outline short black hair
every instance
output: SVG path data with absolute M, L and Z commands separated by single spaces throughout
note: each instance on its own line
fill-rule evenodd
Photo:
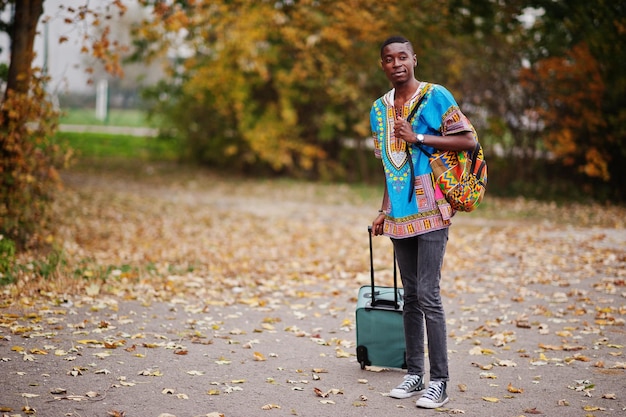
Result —
M 414 50 L 412 45 L 410 41 L 406 38 L 402 36 L 392 36 L 385 40 L 381 46 L 380 51 L 381 58 L 382 56 L 384 48 L 390 44 L 395 43 L 399 43 L 408 44 L 408 46 L 411 52 L 414 53 Z

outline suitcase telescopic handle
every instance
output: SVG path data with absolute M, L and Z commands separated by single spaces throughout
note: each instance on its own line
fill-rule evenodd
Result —
M 378 304 L 391 304 L 386 300 L 375 300 L 375 283 L 374 272 L 373 255 L 372 232 L 372 226 L 368 225 L 369 244 L 370 264 L 371 306 L 374 307 Z M 395 249 L 393 253 L 394 277 L 394 297 L 393 308 L 399 309 L 398 296 L 397 275 L 396 258 Z

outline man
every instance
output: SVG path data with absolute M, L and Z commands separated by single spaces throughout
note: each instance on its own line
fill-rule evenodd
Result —
M 418 62 L 411 43 L 404 37 L 390 37 L 381 46 L 381 67 L 394 88 L 374 102 L 370 114 L 376 156 L 381 159 L 385 176 L 385 186 L 382 206 L 372 225 L 372 234 L 389 236 L 393 242 L 404 290 L 403 318 L 406 344 L 407 374 L 402 382 L 389 393 L 393 398 L 408 398 L 422 393 L 415 405 L 425 408 L 438 408 L 449 401 L 446 389 L 449 380 L 445 315 L 440 294 L 441 270 L 453 211 L 441 192 L 434 184 L 428 158 L 419 148 L 423 147 L 431 153 L 436 150 L 471 150 L 476 143 L 469 120 L 464 116 L 450 92 L 442 86 L 419 81 L 414 77 Z M 425 330 L 427 334 L 430 381 L 427 390 L 425 383 Z M 405 120 L 416 105 L 419 106 L 411 120 Z

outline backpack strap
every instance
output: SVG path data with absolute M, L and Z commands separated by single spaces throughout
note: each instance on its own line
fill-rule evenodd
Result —
M 415 177 L 414 166 L 410 150 L 411 144 L 407 143 L 405 148 L 410 168 L 410 177 L 409 182 L 410 188 L 408 201 L 411 202 L 413 197 L 415 184 Z M 414 117 L 423 100 L 427 93 L 423 93 L 413 108 L 406 120 L 411 124 Z M 423 87 L 424 91 L 428 86 L 428 83 L 427 85 Z

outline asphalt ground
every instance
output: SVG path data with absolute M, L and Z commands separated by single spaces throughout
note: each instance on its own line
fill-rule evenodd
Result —
M 53 295 L 36 300 L 3 296 L 0 312 L 0 411 L 3 416 L 87 417 L 306 416 L 347 417 L 453 415 L 507 417 L 532 416 L 626 416 L 626 329 L 624 325 L 626 310 L 626 230 L 622 228 L 580 227 L 547 223 L 540 226 L 522 221 L 502 221 L 471 215 L 454 219 L 447 256 L 456 262 L 444 266 L 442 289 L 447 316 L 450 369 L 449 403 L 437 410 L 417 409 L 414 398 L 403 400 L 392 399 L 386 394 L 403 379 L 403 370 L 369 367 L 363 370 L 356 361 L 355 305 L 358 288 L 369 283 L 367 238 L 364 232 L 372 207 L 355 208 L 349 218 L 364 229 L 353 232 L 339 231 L 351 245 L 348 254 L 362 266 L 356 274 L 348 259 L 333 264 L 334 274 L 306 274 L 265 290 L 262 297 L 247 296 L 248 287 L 232 287 L 220 297 L 205 290 L 216 284 L 201 276 L 172 276 L 169 286 L 189 289 L 169 298 L 156 296 L 153 287 L 139 288 L 133 297 L 95 292 L 60 299 Z M 384 285 L 391 281 L 390 248 L 387 238 L 375 238 L 377 278 Z M 308 217 L 294 217 L 294 227 L 303 227 L 320 213 L 315 211 Z M 247 211 L 251 203 L 221 200 L 220 204 Z M 256 214 L 270 221 L 275 212 L 269 209 Z M 327 243 L 333 249 L 343 242 L 333 235 Z M 333 209 L 324 205 L 319 212 Z

